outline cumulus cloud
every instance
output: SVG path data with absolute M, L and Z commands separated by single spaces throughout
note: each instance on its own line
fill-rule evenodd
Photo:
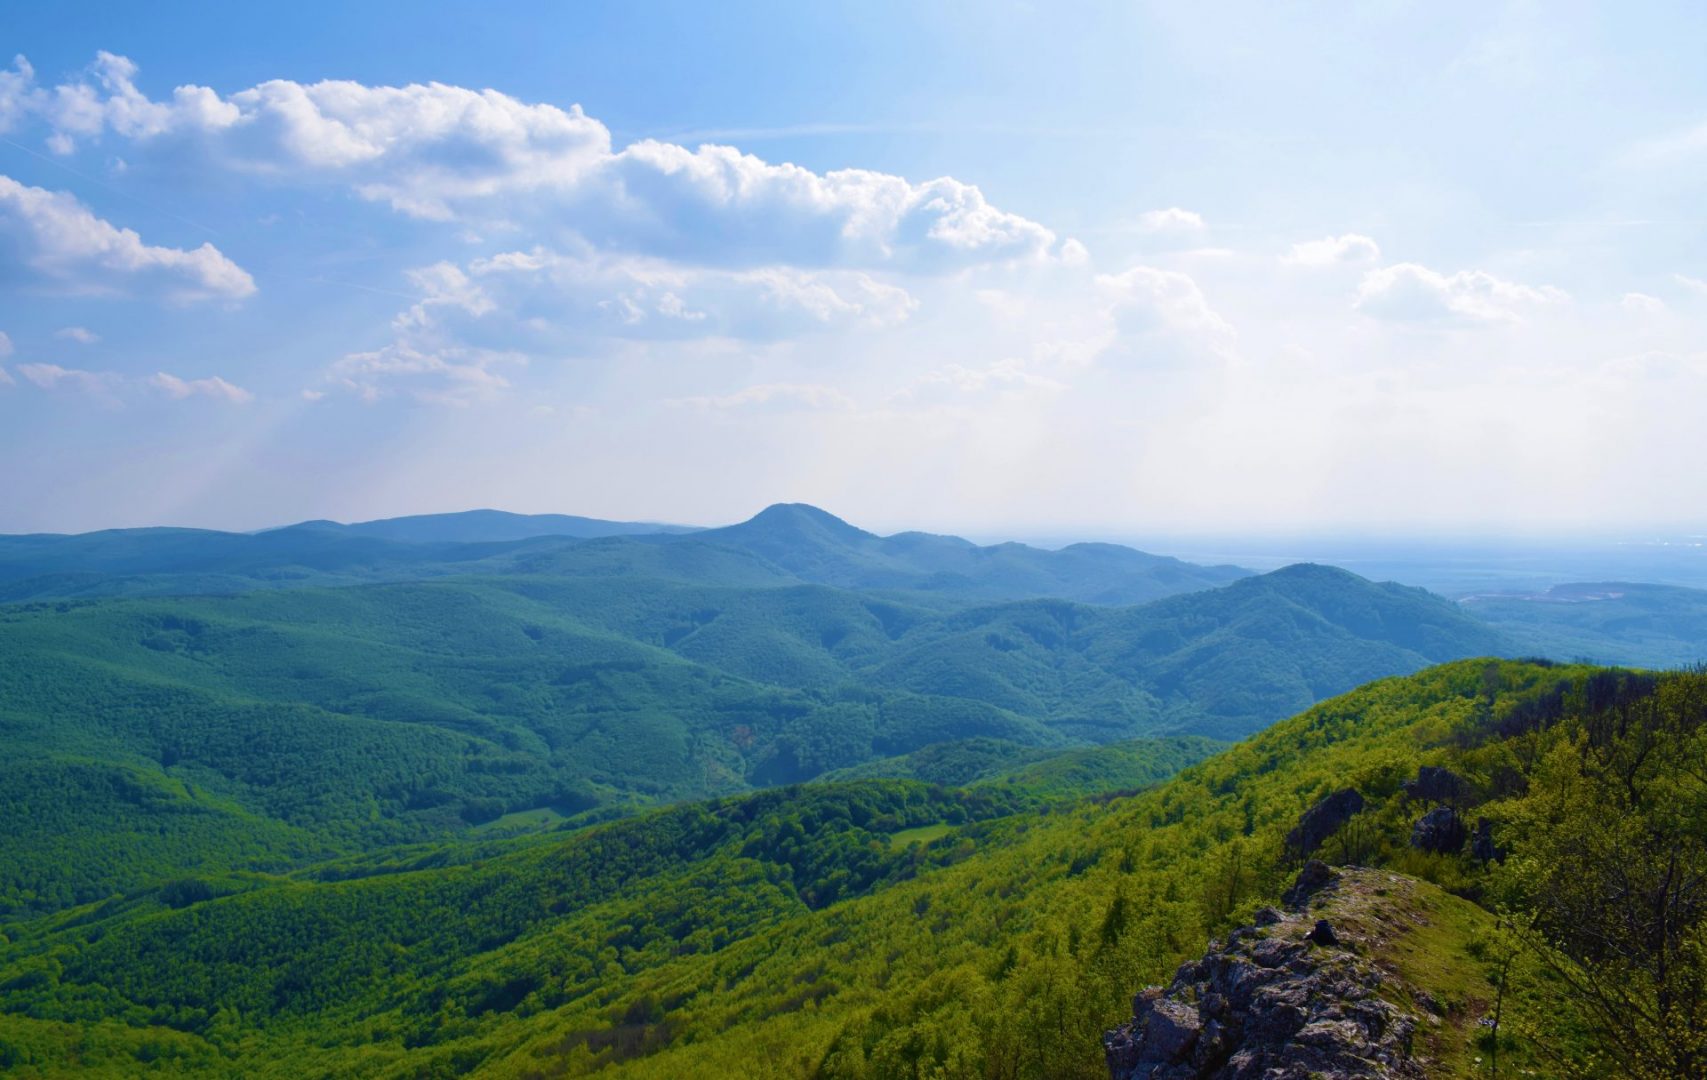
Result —
M 55 338 L 66 340 L 81 344 L 94 344 L 101 340 L 99 335 L 83 327 L 77 326 L 63 328 L 55 332 Z
M 1316 267 L 1373 262 L 1380 258 L 1380 250 L 1377 242 L 1368 236 L 1348 233 L 1294 244 L 1286 257 L 1286 261 L 1301 266 Z
M 1666 310 L 1666 305 L 1662 300 L 1649 295 L 1636 292 L 1625 293 L 1620 302 L 1621 307 L 1627 311 L 1642 314 L 1651 314 Z
M 0 71 L 0 133 L 4 133 L 18 124 L 37 102 L 41 93 L 33 87 L 34 71 L 25 57 L 19 55 L 14 58 L 12 69 Z
M 446 261 L 409 271 L 408 280 L 421 298 L 393 319 L 394 342 L 378 350 L 350 354 L 333 367 L 333 382 L 370 399 L 384 395 L 386 383 L 436 383 L 455 391 L 447 399 L 462 402 L 495 395 L 509 386 L 493 369 L 528 357 L 570 355 L 607 342 L 724 339 L 764 343 L 821 332 L 887 329 L 909 320 L 919 304 L 907 291 L 858 271 L 772 267 L 738 270 L 686 266 L 658 259 L 604 254 L 585 248 L 571 254 L 538 248 L 473 259 L 462 265 Z
M 1136 224 L 1139 231 L 1149 233 L 1189 233 L 1203 230 L 1207 226 L 1202 216 L 1195 212 L 1177 207 L 1148 211 L 1139 215 Z
M 1414 263 L 1400 263 L 1369 272 L 1364 278 L 1355 301 L 1356 309 L 1372 317 L 1399 322 L 1484 324 L 1519 321 L 1527 311 L 1566 301 L 1566 293 L 1549 286 L 1532 287 L 1504 280 L 1484 271 L 1461 271 L 1448 275 Z
M 95 293 L 155 289 L 176 300 L 240 299 L 256 292 L 252 277 L 207 242 L 192 251 L 145 244 L 134 230 L 119 228 L 96 216 L 70 194 L 25 185 L 0 174 L 0 253 L 75 291 Z
M 245 404 L 253 400 L 252 393 L 218 376 L 187 380 L 162 371 L 148 378 L 148 383 L 173 398 L 180 400 L 195 396 L 203 396 L 235 404 Z
M 1677 283 L 1687 291 L 1699 296 L 1707 296 L 1707 281 L 1681 274 L 1674 274 L 1673 276 Z
M 1109 351 L 1140 363 L 1175 362 L 1204 357 L 1225 357 L 1231 354 L 1237 336 L 1232 326 L 1211 306 L 1195 280 L 1188 274 L 1140 265 L 1117 275 L 1099 275 L 1094 279 L 1115 332 Z
M 414 217 L 445 219 L 500 198 L 502 214 L 539 214 L 611 248 L 726 265 L 901 266 L 930 271 L 1001 261 L 1076 254 L 1044 226 L 990 205 L 978 188 L 947 177 L 916 183 L 897 176 L 855 168 L 819 174 L 795 165 L 771 163 L 725 146 L 686 147 L 647 139 L 614 151 L 608 129 L 576 107 L 528 104 L 501 93 L 432 83 L 387 88 L 340 80 L 306 84 L 276 79 L 224 97 L 205 87 L 179 87 L 168 100 L 151 100 L 135 86 L 136 66 L 124 58 L 101 52 L 85 79 L 48 90 L 30 89 L 34 74 L 20 61 L 7 99 L 12 115 L 34 114 L 48 127 L 50 146 L 63 151 L 110 133 L 168 154 L 192 149 L 229 168 L 290 183 L 330 181 Z

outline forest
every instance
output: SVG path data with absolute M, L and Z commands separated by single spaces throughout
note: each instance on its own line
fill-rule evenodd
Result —
M 1321 858 L 1386 868 L 1431 885 L 1427 949 L 1396 958 L 1445 1010 L 1426 1050 L 1441 1075 L 1469 1075 L 1494 1046 L 1480 1020 L 1501 1000 L 1497 1042 L 1502 1061 L 1550 1074 L 1688 1076 L 1698 1069 L 1707 1007 L 1702 920 L 1707 863 L 1707 678 L 1476 659 L 1385 680 L 1328 701 L 1141 791 L 1073 795 L 1069 786 L 992 775 L 958 786 L 880 779 L 813 784 L 664 809 L 577 831 L 466 848 L 450 844 L 276 875 L 189 876 L 41 918 L 8 922 L 0 986 L 0 1052 L 18 1075 L 53 1075 L 72 1067 L 114 1075 L 489 1076 L 742 1074 L 829 1076 L 1104 1076 L 1098 1036 L 1117 1022 L 1130 995 L 1278 896 L 1299 863 L 1287 840 L 1303 812 L 1333 790 L 1357 789 L 1366 808 L 1320 842 Z M 1487 824 L 1497 851 L 1424 852 L 1411 844 L 1413 822 L 1430 802 L 1406 792 L 1424 764 L 1449 771 L 1458 784 L 1443 805 Z M 1623 890 L 1626 907 L 1595 906 L 1609 890 Z

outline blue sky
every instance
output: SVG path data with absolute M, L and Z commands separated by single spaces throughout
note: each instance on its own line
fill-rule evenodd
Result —
M 1687 527 L 1707 498 L 1701 401 L 1707 400 L 1707 76 L 1699 62 L 1707 15 L 1699 4 L 1389 4 L 505 4 L 477 14 L 453 5 L 30 5 L 7 12 L 0 112 L 0 531 L 169 523 L 244 528 L 309 517 L 353 519 L 478 506 L 704 522 L 735 520 L 774 500 L 811 500 L 870 527 L 1063 535 L 1325 530 L 1527 533 Z

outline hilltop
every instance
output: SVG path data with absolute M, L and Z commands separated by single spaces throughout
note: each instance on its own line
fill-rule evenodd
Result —
M 768 508 L 742 524 L 715 529 L 610 521 L 561 515 L 518 515 L 489 510 L 390 519 L 350 525 L 318 520 L 252 534 L 186 529 L 127 529 L 77 535 L 0 536 L 0 601 L 95 595 L 229 593 L 261 589 L 429 579 L 457 575 L 635 576 L 725 586 L 816 584 L 864 590 L 898 590 L 931 605 L 1051 596 L 1098 604 L 1132 604 L 1224 584 L 1250 573 L 1235 567 L 1203 567 L 1108 544 L 1085 544 L 1052 551 L 1014 543 L 983 547 L 958 538 L 914 532 L 879 538 L 812 506 L 785 504 Z

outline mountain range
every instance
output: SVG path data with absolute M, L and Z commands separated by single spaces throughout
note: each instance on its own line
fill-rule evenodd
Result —
M 61 597 L 0 605 L 0 740 L 13 766 L 0 777 L 0 802 L 22 818 L 53 824 L 47 836 L 0 836 L 0 895 L 13 910 L 48 910 L 140 884 L 172 868 L 278 868 L 384 847 L 563 822 L 580 825 L 651 804 L 749 791 L 976 739 L 1041 752 L 1148 737 L 1240 738 L 1335 692 L 1442 660 L 1504 651 L 1500 637 L 1441 598 L 1325 567 L 1299 566 L 1253 577 L 1096 545 L 1056 552 L 912 534 L 880 539 L 814 509 L 784 505 L 737 526 L 695 533 L 459 543 L 390 540 L 301 527 L 249 536 L 159 530 L 10 540 L 11 565 L 79 567 L 120 593 L 146 581 L 138 595 Z M 414 579 L 334 588 L 306 583 L 198 595 L 210 572 L 245 581 L 323 558 L 322 567 L 358 551 L 392 559 L 397 551 L 422 553 Z M 1056 598 L 984 599 L 1058 587 L 1097 596 L 1138 595 L 1210 581 L 1231 583 L 1124 607 Z

